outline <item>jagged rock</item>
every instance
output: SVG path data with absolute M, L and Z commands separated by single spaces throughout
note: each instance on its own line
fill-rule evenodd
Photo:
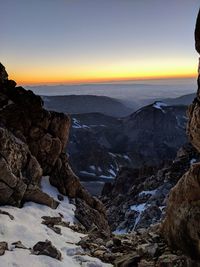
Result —
M 198 53 L 200 54 L 200 10 L 199 12 L 196 23 L 195 32 L 195 46 Z
M 78 196 L 79 192 L 80 192 L 82 187 L 77 176 L 74 174 L 70 167 L 68 163 L 68 160 L 66 154 L 63 153 L 59 158 L 56 163 L 53 171 L 50 177 L 50 180 L 51 184 L 58 188 L 58 189 L 61 194 L 69 196 L 70 198 L 74 198 Z
M 163 224 L 163 232 L 165 237 L 169 243 L 172 247 L 181 248 L 185 253 L 190 255 L 196 258 L 200 258 L 199 239 L 200 224 L 199 226 L 200 213 L 200 164 L 198 163 L 193 165 L 187 173 L 181 178 L 177 184 L 171 191 L 169 197 L 167 209 L 166 217 Z
M 44 224 L 48 226 L 53 226 L 61 223 L 62 222 L 62 218 L 61 217 L 57 217 L 43 216 L 42 219 L 43 219 L 42 224 Z
M 106 184 L 104 187 L 101 198 L 107 210 L 108 219 L 112 230 L 117 230 L 125 232 L 129 232 L 137 230 L 141 228 L 147 228 L 152 224 L 159 222 L 163 217 L 165 213 L 166 201 L 170 190 L 195 161 L 199 162 L 199 154 L 190 144 L 186 144 L 177 152 L 177 156 L 174 161 L 163 166 L 159 169 L 151 167 L 145 167 L 141 169 L 121 168 L 113 184 Z
M 103 232 L 104 232 L 106 236 L 109 236 L 110 232 L 110 229 L 104 213 L 100 212 L 100 211 L 90 207 L 87 203 L 83 201 L 78 198 L 77 200 L 76 198 L 76 205 L 75 216 L 78 220 L 88 231 L 92 229 L 91 228 L 95 226 Z
M 8 80 L 8 75 L 6 71 L 4 66 L 0 63 L 0 82 L 3 83 Z
M 132 253 L 134 254 L 130 254 L 123 257 L 115 261 L 115 266 L 118 267 L 137 267 L 139 262 L 141 258 L 138 254 L 137 256 L 137 253 Z
M 162 227 L 162 231 L 165 237 L 168 242 L 172 247 L 181 249 L 190 256 L 195 259 L 200 259 L 199 237 L 200 225 L 199 227 L 200 211 L 200 164 L 198 163 L 192 165 L 188 172 L 182 177 L 176 185 L 171 191 L 169 196 L 167 210 L 165 219 Z M 199 100 L 200 94 L 200 75 L 198 78 L 198 87 L 197 96 L 192 103 L 189 108 L 188 113 L 189 117 L 188 128 L 188 134 L 191 142 L 200 153 L 200 104 Z M 200 12 L 197 19 L 195 34 L 196 48 L 199 53 L 200 51 L 199 49 L 200 45 Z
M 155 257 L 157 252 L 158 252 L 158 244 L 156 243 L 150 244 L 152 243 L 145 243 L 147 244 L 142 244 L 137 247 L 137 253 L 140 255 L 146 255 L 152 257 L 150 258 L 154 258 Z
M 21 241 L 16 241 L 18 242 L 14 242 L 10 245 L 14 246 L 14 248 L 27 249 L 29 249 L 27 247 L 23 245 Z
M 41 241 L 34 245 L 33 249 L 33 253 L 37 255 L 44 255 L 49 256 L 56 259 L 61 261 L 62 255 L 60 251 L 54 246 L 52 245 L 51 241 L 47 240 L 44 242 Z
M 199 267 L 200 265 L 200 263 L 195 261 L 195 262 L 189 258 L 183 255 L 180 256 L 172 254 L 165 254 L 161 256 L 160 256 L 156 265 L 156 267 L 175 267 L 173 266 L 180 267 Z
M 7 242 L 0 242 L 0 256 L 4 255 L 6 250 L 8 250 L 8 246 Z
M 31 201 L 40 204 L 48 206 L 52 208 L 52 209 L 56 209 L 58 207 L 59 203 L 59 202 L 54 199 L 47 194 L 41 191 L 41 189 L 37 186 L 29 186 L 25 193 L 23 197 L 23 201 Z
M 6 215 L 9 216 L 10 219 L 13 220 L 14 220 L 14 216 L 9 213 L 5 211 L 0 210 L 0 214 Z
M 43 108 L 43 101 L 40 96 L 35 95 L 32 91 L 28 91 L 21 87 L 16 87 L 16 83 L 8 78 L 5 68 L 0 63 L 0 158 L 0 204 L 8 204 L 17 206 L 21 206 L 25 201 L 32 201 L 42 204 L 47 205 L 52 208 L 56 208 L 59 203 L 40 190 L 40 184 L 42 175 L 49 175 L 51 184 L 57 187 L 61 194 L 69 196 L 71 198 L 78 198 L 83 200 L 91 210 L 91 212 L 95 214 L 105 222 L 104 231 L 109 229 L 106 219 L 105 211 L 101 202 L 90 195 L 83 187 L 80 183 L 79 178 L 74 174 L 69 165 L 65 149 L 68 139 L 70 124 L 70 117 L 64 114 L 52 111 L 48 111 Z

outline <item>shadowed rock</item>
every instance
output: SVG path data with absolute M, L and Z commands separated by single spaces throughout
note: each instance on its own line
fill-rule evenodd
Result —
M 200 163 L 192 165 L 192 166 L 187 173 L 186 172 L 176 185 L 171 191 L 169 196 L 166 217 L 162 226 L 162 231 L 169 244 L 173 247 L 178 248 L 182 250 L 187 254 L 196 259 L 200 260 L 200 243 L 199 241 L 200 225 Z M 200 75 L 198 78 L 198 88 L 197 95 L 193 102 L 190 106 L 188 110 L 189 121 L 188 124 L 188 131 L 189 139 L 196 149 L 200 152 L 200 82 L 199 84 Z M 195 32 L 195 45 L 198 52 L 200 53 L 200 12 L 198 15 Z

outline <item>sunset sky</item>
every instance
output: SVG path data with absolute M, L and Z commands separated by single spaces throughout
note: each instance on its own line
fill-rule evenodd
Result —
M 68 0 L 0 0 L 1 7 L 0 12 L 1 21 L 0 44 L 0 61 L 6 66 L 11 78 L 22 84 L 57 83 L 72 83 L 105 81 L 127 79 L 138 79 L 185 76 L 194 76 L 196 73 L 198 56 L 194 49 L 194 26 L 199 7 L 199 0 Z

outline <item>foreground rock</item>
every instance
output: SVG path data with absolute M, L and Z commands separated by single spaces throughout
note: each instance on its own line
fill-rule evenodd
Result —
M 8 246 L 7 242 L 0 242 L 0 256 L 4 255 L 5 251 L 8 250 Z
M 182 250 L 193 258 L 200 260 L 199 234 L 200 228 L 199 224 L 200 216 L 200 164 L 198 163 L 192 166 L 187 173 L 185 173 L 171 192 L 169 197 L 167 209 L 166 217 L 162 226 L 162 231 L 166 239 L 171 246 Z M 197 96 L 193 103 L 189 108 L 188 113 L 189 117 L 188 130 L 189 137 L 191 142 L 194 146 L 200 153 L 200 101 L 199 103 L 200 95 L 200 75 L 198 78 L 198 89 Z M 195 34 L 196 48 L 199 53 L 200 41 L 200 13 L 199 13 L 196 26 Z
M 98 234 L 92 233 L 82 239 L 78 244 L 82 246 L 86 253 L 92 256 L 99 257 L 102 261 L 110 263 L 117 267 L 183 267 L 199 267 L 200 263 L 184 255 L 181 251 L 175 250 L 169 247 L 164 239 L 159 234 L 161 226 L 157 225 L 148 229 L 141 229 L 128 234 L 118 236 L 114 235 L 109 239 L 102 239 Z
M 33 249 L 33 253 L 37 255 L 44 255 L 49 256 L 58 260 L 61 260 L 62 256 L 62 255 L 60 251 L 56 249 L 56 247 L 52 245 L 51 241 L 46 240 L 45 242 L 41 242 L 41 241 L 34 245 Z
M 194 258 L 200 258 L 199 237 L 200 227 L 199 223 L 200 217 L 200 163 L 198 163 L 193 165 L 190 169 L 180 180 L 175 187 L 171 190 L 169 198 L 168 203 L 166 218 L 163 224 L 163 228 L 164 234 L 167 239 L 169 243 L 172 247 L 180 248 L 186 253 L 190 255 Z
M 0 205 L 8 204 L 21 207 L 25 201 L 31 201 L 54 208 L 60 203 L 41 191 L 40 186 L 42 176 L 49 175 L 51 184 L 57 187 L 61 194 L 69 196 L 71 198 L 78 198 L 84 201 L 94 213 L 97 213 L 102 222 L 101 226 L 105 226 L 105 231 L 109 231 L 109 228 L 102 203 L 93 198 L 83 187 L 80 183 L 78 178 L 72 171 L 68 162 L 68 158 L 65 151 L 68 140 L 70 125 L 70 118 L 64 114 L 45 110 L 43 107 L 43 102 L 41 98 L 28 91 L 21 87 L 17 87 L 15 82 L 8 79 L 8 75 L 3 65 L 0 64 L 0 159 Z M 99 227 L 99 223 L 95 226 Z

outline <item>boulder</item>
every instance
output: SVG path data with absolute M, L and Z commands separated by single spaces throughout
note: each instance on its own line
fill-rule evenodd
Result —
M 61 261 L 62 257 L 62 255 L 60 251 L 54 246 L 52 245 L 51 241 L 47 240 L 44 242 L 41 241 L 35 244 L 32 250 L 34 254 L 39 255 L 43 255 L 51 257 Z
M 96 229 L 100 229 L 102 233 L 104 233 L 105 236 L 109 236 L 110 232 L 110 229 L 103 210 L 101 213 L 100 211 L 90 206 L 84 201 L 78 198 L 76 200 L 76 205 L 75 216 L 81 224 L 85 227 L 87 231 L 89 231 L 93 228 L 96 227 Z

